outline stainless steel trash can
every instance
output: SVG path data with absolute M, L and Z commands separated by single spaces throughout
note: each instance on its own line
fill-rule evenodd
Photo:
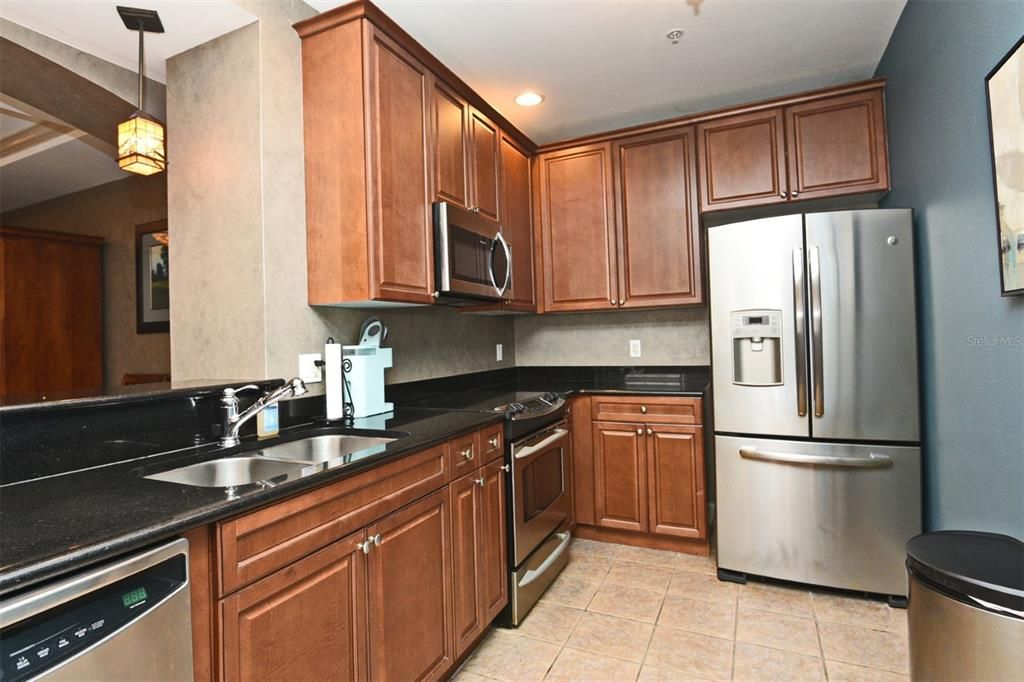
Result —
M 1024 674 L 1024 543 L 1009 536 L 967 531 L 939 531 L 916 536 L 907 545 L 907 568 L 909 576 L 908 617 L 911 679 L 915 681 L 952 680 L 990 681 L 1020 680 Z

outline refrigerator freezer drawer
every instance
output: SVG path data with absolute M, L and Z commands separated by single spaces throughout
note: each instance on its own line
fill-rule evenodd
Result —
M 715 441 L 719 567 L 733 571 L 822 586 L 893 595 L 906 596 L 905 543 L 921 531 L 921 464 L 919 447 L 856 445 L 717 436 Z

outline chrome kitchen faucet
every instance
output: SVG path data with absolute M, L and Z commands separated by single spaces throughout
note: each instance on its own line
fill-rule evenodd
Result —
M 238 434 L 242 425 L 247 421 L 268 407 L 289 396 L 300 396 L 306 393 L 308 389 L 302 379 L 296 377 L 277 389 L 264 395 L 240 414 L 238 410 L 239 402 L 238 393 L 245 390 L 259 389 L 258 385 L 252 384 L 236 388 L 224 388 L 221 399 L 221 405 L 223 420 L 223 431 L 219 443 L 221 447 L 230 447 L 238 445 L 240 441 Z

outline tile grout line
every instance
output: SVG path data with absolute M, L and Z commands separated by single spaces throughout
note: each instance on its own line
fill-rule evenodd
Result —
M 739 606 L 739 589 L 737 589 L 734 605 L 734 623 L 732 643 L 732 652 L 730 674 L 730 680 L 734 680 L 736 673 L 736 651 L 738 643 Z

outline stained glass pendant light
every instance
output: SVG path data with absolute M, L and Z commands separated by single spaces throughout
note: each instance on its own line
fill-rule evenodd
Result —
M 157 11 L 117 6 L 117 10 L 127 28 L 139 33 L 139 94 L 138 109 L 128 120 L 118 124 L 118 165 L 123 170 L 143 175 L 149 175 L 161 172 L 166 168 L 165 130 L 163 123 L 154 117 L 144 113 L 144 32 L 164 33 L 164 29 Z

